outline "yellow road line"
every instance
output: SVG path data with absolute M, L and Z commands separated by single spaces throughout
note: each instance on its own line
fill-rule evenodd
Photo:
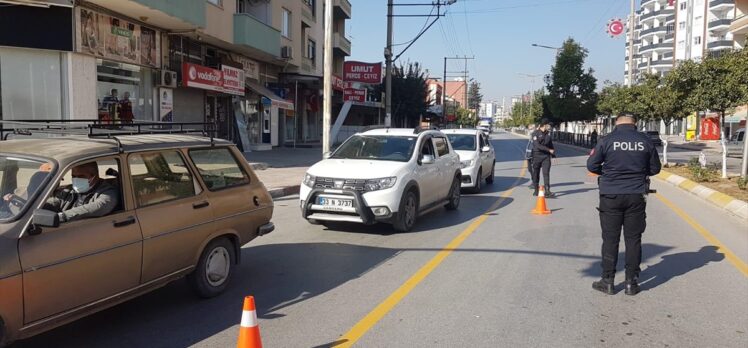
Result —
M 718 248 L 733 265 L 736 268 L 748 278 L 748 265 L 723 244 L 711 233 L 680 208 L 657 192 L 656 197 L 672 210 L 695 230 L 712 245 Z
M 456 249 L 490 216 L 489 213 L 496 209 L 507 198 L 511 195 L 514 189 L 525 174 L 526 168 L 526 161 L 523 160 L 520 175 L 510 188 L 502 193 L 499 198 L 488 210 L 488 211 L 477 218 L 463 231 L 443 248 L 429 261 L 407 280 L 403 284 L 350 329 L 347 333 L 341 336 L 336 347 L 350 347 L 355 343 L 368 331 L 375 325 L 417 286 L 422 281 L 435 269 Z

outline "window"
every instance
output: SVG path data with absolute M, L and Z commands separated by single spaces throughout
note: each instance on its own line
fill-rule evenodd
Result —
M 314 40 L 308 39 L 307 50 L 307 58 L 308 58 L 314 61 L 316 56 L 316 43 Z
M 211 149 L 191 150 L 189 153 L 190 157 L 197 168 L 199 173 L 209 190 L 213 191 L 231 187 L 243 185 L 249 183 L 249 178 L 228 148 L 209 148 Z
M 694 39 L 694 44 L 698 45 L 701 44 L 701 36 L 696 36 Z
M 687 2 L 681 2 L 680 5 L 680 10 L 686 10 L 687 8 Z
M 703 17 L 704 16 L 699 16 L 695 17 L 694 21 L 697 22 L 698 22 L 702 21 Z
M 416 137 L 397 137 L 373 135 L 354 135 L 347 140 L 332 154 L 330 158 L 341 159 L 357 159 L 394 161 L 407 162 L 412 156 L 415 147 Z
M 200 190 L 188 169 L 181 155 L 176 151 L 165 151 L 155 153 L 133 154 L 129 156 L 129 163 L 135 196 L 138 206 L 142 207 L 192 196 L 196 195 Z
M 434 140 L 435 146 L 438 153 L 440 157 L 449 154 L 449 147 L 448 147 L 446 139 L 442 137 L 435 137 Z
M 679 41 L 678 41 L 677 45 L 678 49 L 681 49 L 685 47 L 685 40 L 681 40 Z
M 282 21 L 281 34 L 285 37 L 290 39 L 291 37 L 291 12 L 286 9 L 283 9 L 282 16 Z
M 433 149 L 433 145 L 431 139 L 429 138 L 424 138 L 421 149 L 421 151 L 420 155 L 422 156 L 429 155 L 435 157 L 435 153 Z
M 17 49 L 6 47 L 0 47 L 0 119 L 4 120 L 25 119 L 62 119 L 64 111 L 63 104 L 63 73 L 66 69 L 59 52 L 42 50 Z
M 666 33 L 669 34 L 673 33 L 675 29 L 675 27 L 674 23 L 671 23 L 667 25 L 666 29 Z
M 210 3 L 217 6 L 222 7 L 222 1 L 224 0 L 206 0 Z
M 31 205 L 27 202 L 32 201 L 36 193 L 43 190 L 43 185 L 50 173 L 53 166 L 51 163 L 38 161 L 33 159 L 26 159 L 18 157 L 0 156 L 0 221 L 13 218 L 18 215 L 26 208 Z M 9 194 L 13 194 L 16 197 L 12 199 L 6 204 L 2 202 L 2 198 Z
M 686 23 L 685 21 L 681 21 L 680 23 L 679 21 L 679 28 L 680 30 L 684 30 L 686 27 Z

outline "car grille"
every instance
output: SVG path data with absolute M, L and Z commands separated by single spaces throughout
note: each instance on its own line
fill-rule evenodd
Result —
M 316 177 L 315 184 L 314 188 L 327 189 L 342 189 L 359 191 L 363 192 L 366 191 L 365 187 L 366 179 L 344 179 L 324 177 Z

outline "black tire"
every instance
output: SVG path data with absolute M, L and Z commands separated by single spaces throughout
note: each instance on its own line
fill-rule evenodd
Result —
M 461 199 L 461 192 L 460 194 L 461 186 L 461 180 L 459 176 L 456 176 L 453 180 L 452 186 L 450 189 L 448 198 L 449 200 L 445 207 L 448 210 L 457 210 L 459 206 Z
M 211 298 L 216 296 L 223 292 L 227 287 L 233 274 L 234 265 L 236 261 L 235 248 L 231 241 L 226 238 L 219 238 L 211 242 L 205 247 L 196 267 L 196 268 L 187 278 L 192 288 L 198 296 L 205 298 Z M 209 263 L 215 271 L 213 274 L 208 274 Z
M 495 164 L 495 162 L 492 166 L 490 174 L 486 179 L 486 183 L 490 185 L 493 184 L 494 180 Z
M 483 174 L 482 167 L 480 167 L 475 181 L 474 187 L 470 189 L 471 194 L 472 193 L 480 193 L 482 186 L 483 179 L 482 176 Z
M 407 232 L 411 230 L 415 224 L 418 214 L 418 197 L 414 189 L 410 189 L 402 196 L 398 211 L 393 222 L 393 227 L 395 231 L 402 232 Z

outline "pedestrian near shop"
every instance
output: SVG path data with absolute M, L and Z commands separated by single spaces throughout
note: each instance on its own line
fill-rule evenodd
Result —
M 550 178 L 551 160 L 555 155 L 555 150 L 550 132 L 551 127 L 550 123 L 547 119 L 543 119 L 538 128 L 532 135 L 532 178 L 534 191 L 533 196 L 537 196 L 539 191 L 540 179 L 540 173 L 542 168 L 543 182 L 545 190 L 545 197 L 552 198 L 556 195 L 551 191 Z
M 602 233 L 602 278 L 592 284 L 593 289 L 609 294 L 615 294 L 614 284 L 621 231 L 623 229 L 625 244 L 625 294 L 634 296 L 640 291 L 638 280 L 642 255 L 641 244 L 642 233 L 646 230 L 646 196 L 649 192 L 649 177 L 658 174 L 661 168 L 659 156 L 656 148 L 645 134 L 637 131 L 635 117 L 628 115 L 617 117 L 615 129 L 601 140 L 592 151 L 587 161 L 587 169 L 591 172 L 599 175 L 599 214 Z

